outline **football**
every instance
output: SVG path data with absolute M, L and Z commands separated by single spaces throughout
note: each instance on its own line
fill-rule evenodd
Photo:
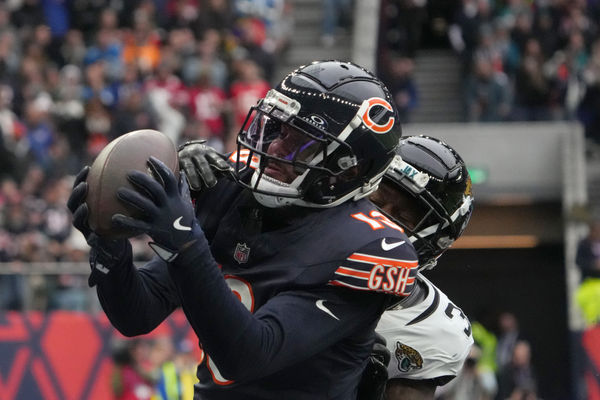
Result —
M 145 129 L 131 132 L 123 135 L 113 140 L 101 151 L 93 162 L 87 177 L 88 189 L 86 200 L 89 211 L 89 226 L 98 235 L 111 238 L 123 238 L 130 237 L 132 233 L 120 231 L 112 227 L 111 220 L 112 215 L 119 213 L 137 218 L 139 211 L 125 205 L 117 197 L 117 188 L 122 187 L 136 188 L 127 180 L 127 173 L 131 170 L 137 170 L 152 174 L 147 162 L 150 156 L 154 156 L 166 164 L 178 178 L 179 172 L 177 151 L 172 141 L 164 134 L 155 130 Z

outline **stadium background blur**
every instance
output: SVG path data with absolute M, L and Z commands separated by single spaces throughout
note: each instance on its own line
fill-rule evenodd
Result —
M 592 315 L 583 319 L 581 304 L 574 301 L 582 276 L 575 261 L 578 243 L 586 236 L 588 224 L 598 218 L 600 191 L 600 0 L 586 0 L 5 0 L 0 9 L 0 399 L 59 398 L 110 398 L 120 380 L 108 380 L 130 363 L 151 392 L 163 362 L 192 354 L 194 363 L 200 357 L 193 334 L 179 313 L 149 336 L 135 341 L 125 340 L 110 328 L 87 284 L 87 245 L 72 225 L 65 204 L 75 172 L 91 162 L 106 143 L 124 133 L 145 127 L 163 131 L 177 144 L 202 137 L 219 150 L 231 151 L 247 109 L 290 69 L 314 59 L 347 59 L 373 69 L 388 85 L 400 110 L 406 134 L 427 134 L 446 140 L 462 154 L 472 173 L 476 205 L 470 228 L 429 275 L 471 319 L 480 351 L 475 357 L 476 373 L 495 378 L 498 398 L 531 393 L 530 399 L 600 399 L 599 292 L 587 297 Z M 133 240 L 138 260 L 151 257 L 144 237 Z

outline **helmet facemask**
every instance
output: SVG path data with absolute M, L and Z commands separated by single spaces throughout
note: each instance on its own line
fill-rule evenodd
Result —
M 381 186 L 381 196 L 377 193 L 371 198 L 375 204 L 387 211 L 388 216 L 405 229 L 418 254 L 420 262 L 419 270 L 427 270 L 433 268 L 441 255 L 462 233 L 468 221 L 472 208 L 472 197 L 463 195 L 459 205 L 451 215 L 448 204 L 443 204 L 443 200 L 439 194 L 443 193 L 443 189 L 434 189 L 438 179 L 434 176 L 420 171 L 413 166 L 403 161 L 400 156 L 396 156 Z
M 299 102 L 282 94 L 275 90 L 270 90 L 265 98 L 250 110 L 237 138 L 238 151 L 232 155 L 231 161 L 235 162 L 235 173 L 237 177 L 252 168 L 252 176 L 249 183 L 239 178 L 239 183 L 253 191 L 256 199 L 262 204 L 268 207 L 278 207 L 290 205 L 298 205 L 308 207 L 330 207 L 357 196 L 367 189 L 369 193 L 375 189 L 382 175 L 378 176 L 375 182 L 366 182 L 365 187 L 355 188 L 356 184 L 345 193 L 345 184 L 350 181 L 360 179 L 357 159 L 351 146 L 345 141 L 352 132 L 361 125 L 362 121 L 358 111 L 348 124 L 332 127 L 333 123 L 317 115 L 306 117 L 297 116 L 300 109 Z M 331 195 L 327 192 L 344 192 L 343 196 Z

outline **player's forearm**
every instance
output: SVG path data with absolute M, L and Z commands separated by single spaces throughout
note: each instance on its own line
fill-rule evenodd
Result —
M 107 316 L 115 328 L 125 336 L 135 336 L 148 333 L 158 326 L 176 306 L 160 296 L 162 290 L 152 289 L 153 277 L 144 271 L 137 271 L 130 258 L 122 265 L 112 271 L 110 275 L 97 285 L 97 292 L 100 303 Z
M 169 269 L 171 275 L 178 289 L 184 310 L 204 349 L 225 377 L 236 381 L 254 379 L 263 375 L 270 365 L 270 361 L 279 348 L 282 341 L 282 334 L 275 321 L 258 319 L 249 311 L 244 306 L 233 293 L 225 281 L 207 246 L 196 245 L 181 253 Z

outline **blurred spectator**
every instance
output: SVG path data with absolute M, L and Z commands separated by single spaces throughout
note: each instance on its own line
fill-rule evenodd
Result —
M 588 141 L 588 154 L 596 150 L 596 154 L 600 155 L 600 111 L 600 81 L 600 39 L 596 39 L 592 47 L 591 55 L 583 73 L 583 81 L 586 87 L 585 93 L 577 111 L 578 117 L 584 126 L 585 134 Z
M 474 72 L 469 78 L 466 85 L 465 92 L 466 117 L 467 121 L 476 121 L 485 122 L 506 120 L 510 112 L 510 100 L 509 83 L 505 74 L 494 70 L 491 60 L 483 57 L 476 60 Z
M 150 352 L 150 345 L 143 339 L 129 339 L 115 344 L 112 355 L 114 365 L 114 369 L 112 373 L 112 390 L 115 400 L 150 400 L 154 394 L 153 385 L 153 379 L 149 367 L 148 360 Z
M 50 166 L 50 149 L 55 139 L 50 120 L 48 100 L 45 94 L 36 99 L 27 103 L 26 108 L 25 122 L 26 128 L 26 135 L 30 152 L 37 164 L 47 171 Z
M 177 345 L 174 356 L 170 358 L 161 364 L 156 389 L 156 396 L 161 400 L 193 400 L 193 386 L 198 381 L 196 375 L 197 361 L 193 354 L 193 344 L 188 340 L 182 340 Z
M 399 56 L 393 56 L 389 63 L 388 72 L 386 79 L 386 83 L 391 93 L 397 107 L 401 121 L 404 123 L 410 122 L 410 113 L 418 106 L 418 93 L 416 85 L 414 81 L 413 73 L 414 69 L 414 62 L 411 58 Z
M 580 284 L 575 293 L 575 301 L 581 311 L 586 327 L 591 327 L 600 324 L 600 278 L 588 278 Z
M 322 34 L 321 38 L 322 44 L 326 47 L 331 47 L 335 45 L 336 39 L 336 30 L 348 26 L 348 19 L 352 12 L 352 0 L 323 0 L 323 11 Z
M 520 339 L 515 345 L 512 355 L 511 362 L 501 369 L 499 374 L 497 400 L 512 399 L 519 400 L 526 399 L 537 400 L 537 383 L 534 369 L 531 364 L 531 351 L 529 343 Z
M 222 38 L 220 33 L 217 30 L 209 29 L 204 32 L 202 39 L 198 42 L 197 49 L 197 53 L 195 52 L 185 59 L 182 66 L 182 73 L 185 83 L 193 86 L 203 76 L 208 77 L 211 85 L 215 85 L 223 90 L 226 88 L 228 81 L 228 68 L 220 53 Z
M 60 71 L 59 84 L 57 90 L 53 95 L 55 100 L 51 111 L 54 118 L 56 130 L 63 134 L 66 138 L 73 156 L 78 158 L 81 163 L 81 156 L 84 155 L 87 138 L 85 127 L 83 96 L 83 91 L 82 72 L 80 68 L 72 64 L 67 64 Z
M 482 354 L 480 349 L 475 343 L 471 349 L 462 369 L 456 377 L 446 385 L 439 388 L 436 392 L 436 399 L 443 400 L 492 400 L 496 391 L 495 381 L 490 381 L 488 377 L 478 366 Z
M 510 312 L 502 312 L 498 318 L 498 331 L 499 329 L 496 351 L 496 361 L 497 367 L 500 371 L 508 364 L 509 364 L 512 358 L 515 345 L 520 338 L 519 327 L 518 322 L 514 314 Z
M 388 3 L 385 10 L 386 23 L 389 27 L 386 33 L 386 39 L 387 45 L 391 51 L 413 58 L 415 57 L 421 44 L 421 36 L 427 13 L 426 8 L 427 0 L 396 0 Z
M 106 77 L 112 80 L 116 80 L 122 76 L 123 65 L 122 52 L 123 50 L 122 45 L 112 31 L 108 28 L 103 28 L 97 32 L 95 44 L 86 50 L 83 62 L 87 65 L 101 62 L 104 64 Z
M 266 52 L 274 54 L 279 54 L 287 48 L 293 29 L 292 6 L 289 0 L 234 0 L 234 7 L 235 11 L 239 17 L 250 17 L 258 19 L 264 27 L 264 40 L 260 41 L 261 45 Z M 330 0 L 325 0 L 324 6 L 328 8 L 327 2 Z M 350 0 L 341 0 L 342 3 L 352 1 Z M 340 2 L 340 0 L 334 0 L 334 2 Z M 344 11 L 343 15 L 347 15 Z M 328 13 L 326 8 L 325 13 Z
M 157 128 L 175 143 L 179 143 L 181 135 L 185 126 L 185 119 L 181 109 L 185 100 L 185 94 L 183 90 L 183 85 L 180 79 L 175 73 L 176 63 L 175 57 L 172 53 L 170 59 L 166 57 L 157 68 L 157 72 L 155 76 L 146 81 L 145 88 L 148 97 L 149 103 L 156 117 Z
M 0 74 L 5 80 L 9 80 L 15 77 L 19 69 L 21 48 L 20 50 L 17 33 L 13 27 L 8 22 L 8 13 L 0 4 Z
M 579 242 L 576 255 L 576 264 L 580 269 L 582 282 L 588 278 L 600 278 L 600 219 L 594 219 L 588 224 L 589 230 L 587 236 Z
M 460 55 L 463 66 L 463 76 L 465 77 L 470 73 L 474 51 L 479 42 L 479 34 L 481 26 L 490 19 L 490 8 L 487 0 L 462 0 L 462 4 L 457 11 L 453 23 L 448 30 L 449 40 L 454 50 Z
M 123 53 L 123 59 L 126 64 L 135 64 L 143 74 L 151 73 L 153 69 L 157 67 L 160 61 L 159 35 L 154 26 L 151 15 L 146 9 L 138 8 L 134 14 L 134 29 L 125 38 Z
M 533 29 L 533 35 L 538 41 L 546 58 L 550 58 L 559 47 L 559 38 L 556 33 L 558 28 L 556 19 L 551 11 L 547 9 L 542 9 L 534 16 Z
M 112 127 L 111 115 L 107 109 L 98 98 L 92 98 L 87 102 L 85 112 L 85 125 L 88 137 L 87 146 L 87 155 L 92 159 L 96 157 L 99 153 L 109 142 L 109 137 Z
M 85 78 L 86 84 L 83 90 L 83 99 L 87 102 L 94 100 L 96 100 L 100 102 L 103 107 L 112 108 L 117 105 L 117 93 L 114 86 L 111 85 L 107 78 L 106 67 L 107 64 L 102 61 L 98 60 L 89 64 L 85 68 Z
M 267 31 L 265 23 L 261 19 L 254 17 L 244 17 L 237 21 L 235 29 L 237 33 L 237 46 L 232 53 L 235 59 L 248 59 L 253 61 L 262 72 L 263 77 L 273 75 L 275 64 L 275 56 L 274 49 L 267 46 Z
M 234 72 L 236 77 L 230 88 L 230 92 L 234 125 L 231 133 L 226 140 L 226 149 L 231 152 L 234 147 L 235 136 L 242 125 L 247 115 L 249 109 L 256 104 L 257 100 L 265 96 L 270 87 L 267 81 L 263 79 L 261 71 L 259 67 L 254 61 L 246 59 L 235 61 L 234 68 Z
M 524 54 L 516 74 L 515 87 L 515 101 L 514 116 L 516 120 L 537 121 L 549 119 L 550 114 L 549 110 L 551 89 L 550 84 L 543 71 L 543 56 L 541 52 L 541 48 L 537 39 L 528 39 L 525 45 Z
M 8 176 L 17 177 L 20 164 L 24 163 L 27 150 L 25 135 L 26 130 L 25 126 L 12 110 L 12 103 L 14 92 L 12 88 L 8 85 L 0 85 L 0 156 L 0 165 L 4 168 L 0 168 L 1 174 L 7 174 Z
M 575 300 L 582 312 L 586 326 L 592 326 L 600 323 L 600 219 L 593 219 L 589 224 L 589 230 L 587 236 L 579 242 L 576 257 L 576 263 L 580 270 L 581 274 L 581 283 L 575 294 Z
M 211 146 L 221 151 L 224 150 L 224 142 L 226 130 L 226 109 L 227 105 L 225 92 L 218 87 L 211 84 L 210 76 L 206 73 L 202 73 L 198 77 L 194 85 L 188 91 L 191 122 L 194 128 L 190 131 L 186 133 L 186 140 L 201 139 L 207 139 Z
M 201 37 L 205 29 L 213 29 L 219 32 L 223 33 L 231 28 L 234 24 L 234 16 L 233 7 L 231 4 L 233 0 L 207 0 L 204 5 L 202 11 L 199 15 L 198 23 L 195 26 L 195 32 L 197 37 Z
M 12 310 L 19 311 L 23 309 L 23 305 L 24 285 L 25 281 L 23 276 L 18 274 L 18 269 L 14 269 L 13 274 L 0 275 L 0 310 Z M 13 261 L 18 251 L 17 247 L 10 233 L 0 229 L 0 262 L 8 262 Z M 6 187 L 3 181 L 3 192 Z

